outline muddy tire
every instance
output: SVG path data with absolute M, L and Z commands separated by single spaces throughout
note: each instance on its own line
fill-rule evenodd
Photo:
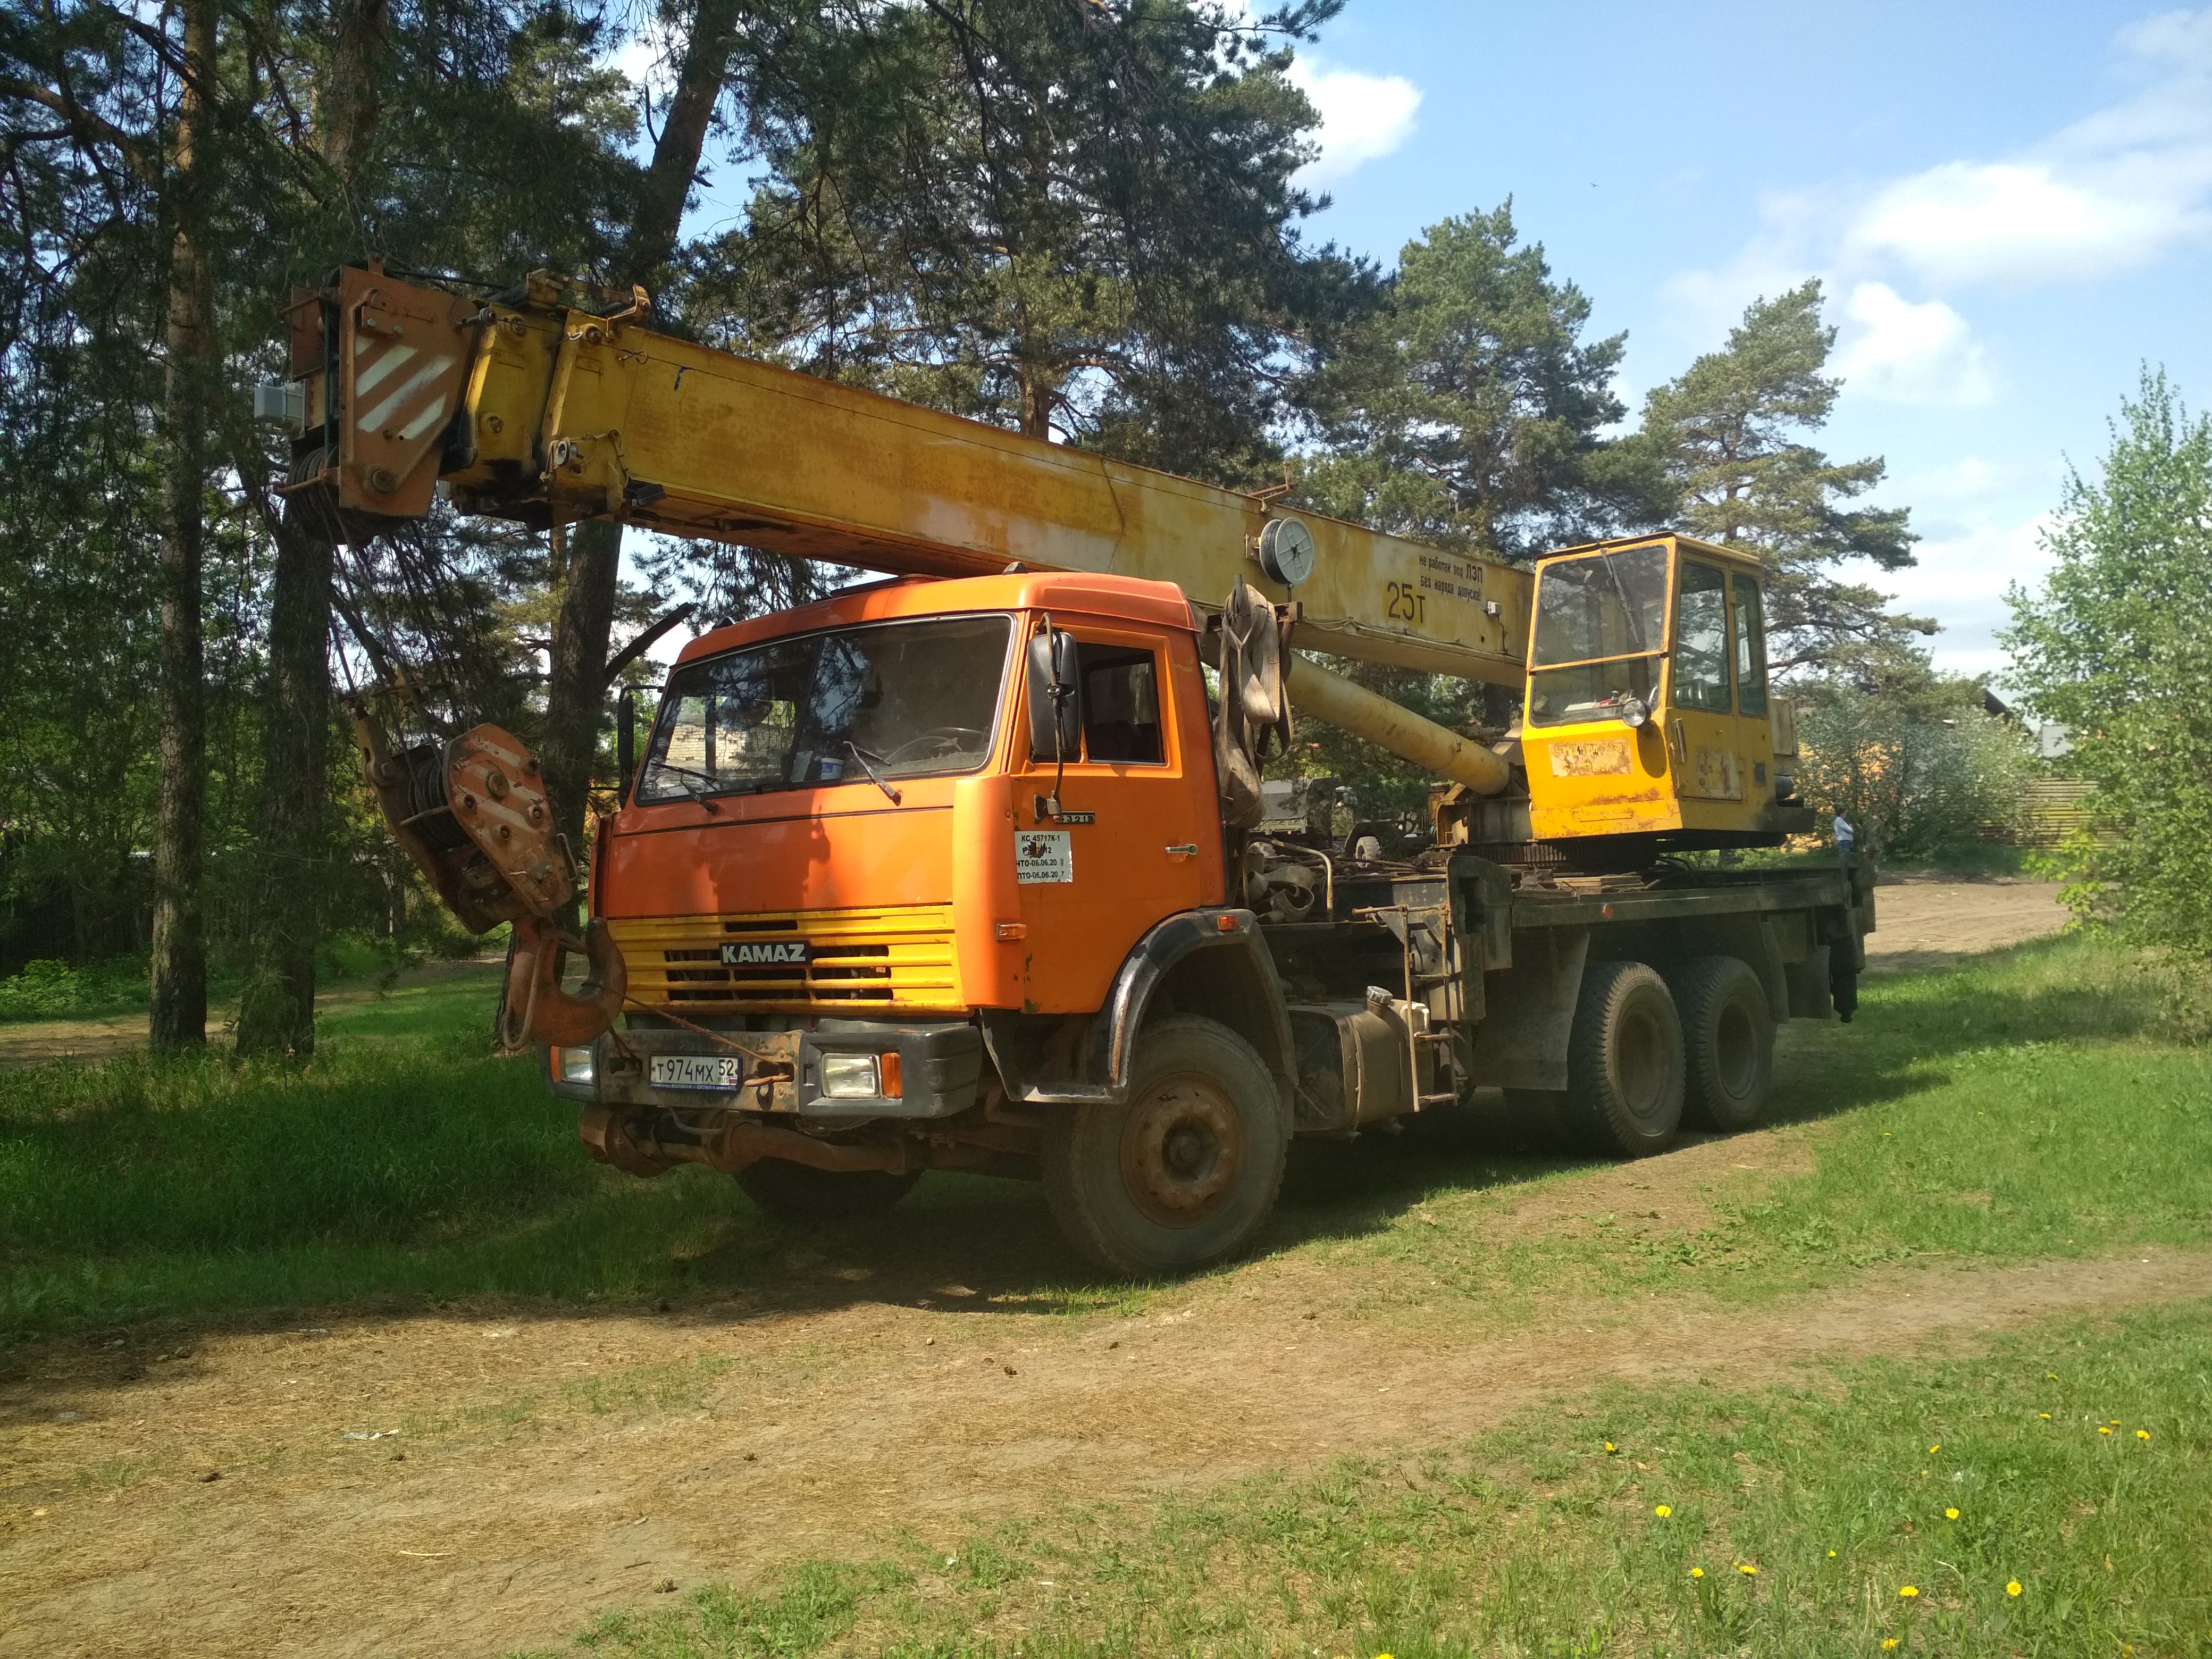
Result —
M 735 1179 L 749 1197 L 776 1219 L 790 1222 L 811 1222 L 869 1215 L 889 1210 L 909 1193 L 921 1178 L 919 1170 L 898 1175 L 877 1170 L 829 1171 L 777 1158 L 759 1160 L 736 1172 Z
M 1121 1105 L 1097 1103 L 1049 1108 L 1043 1144 L 1042 1182 L 1054 1218 L 1070 1243 L 1090 1261 L 1118 1274 L 1143 1277 L 1188 1272 L 1222 1259 L 1248 1243 L 1267 1218 L 1280 1188 L 1290 1134 L 1290 1121 L 1273 1077 L 1250 1043 L 1218 1022 L 1194 1016 L 1170 1016 L 1147 1026 L 1139 1036 L 1128 1096 Z
M 1632 1158 L 1656 1154 L 1671 1146 L 1680 1128 L 1685 1094 L 1684 1044 L 1680 1023 L 1667 983 L 1655 969 L 1638 962 L 1601 962 L 1590 964 L 1584 973 L 1569 1042 L 1569 1085 L 1562 1103 L 1562 1115 L 1586 1148 L 1603 1155 Z
M 1668 975 L 1682 1028 L 1686 1063 L 1683 1121 L 1699 1128 L 1730 1133 L 1755 1127 L 1765 1119 L 1771 1085 L 1774 1024 L 1765 989 L 1754 970 L 1739 957 L 1715 956 L 1692 959 Z

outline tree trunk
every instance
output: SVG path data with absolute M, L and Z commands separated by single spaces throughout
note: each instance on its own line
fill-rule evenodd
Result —
M 349 198 L 363 153 L 372 140 L 380 112 L 380 88 L 388 14 L 388 0 L 332 0 L 332 52 L 330 81 L 322 98 L 323 127 L 320 146 L 325 161 L 337 173 L 343 192 Z
M 619 580 L 622 526 L 611 520 L 579 521 L 568 530 L 559 611 L 553 637 L 543 748 L 545 781 L 556 823 L 580 860 L 588 855 L 583 839 L 586 801 L 607 693 L 606 665 Z M 684 210 L 729 65 L 735 26 L 745 0 L 699 0 L 679 76 L 617 270 L 624 281 L 641 283 L 657 276 L 672 259 Z
M 684 208 L 697 172 L 704 143 L 729 66 L 744 0 L 698 0 L 693 27 L 628 238 L 625 261 L 627 280 L 652 284 L 672 258 Z
M 327 881 L 327 756 L 330 726 L 328 645 L 334 548 L 324 537 L 284 521 L 279 525 L 270 631 L 270 676 L 264 742 L 263 811 L 259 838 L 251 971 L 240 1003 L 236 1043 L 240 1054 L 312 1054 L 320 901 Z
M 204 427 L 214 361 L 212 276 L 205 240 L 204 182 L 216 40 L 215 0 L 184 0 L 185 72 L 174 155 L 166 191 L 172 224 L 161 424 L 162 502 L 160 668 L 161 724 L 154 861 L 155 893 L 149 1042 L 158 1050 L 180 1049 L 204 1043 L 207 1006 L 204 905 L 204 709 L 202 592 L 204 467 Z
M 559 830 L 580 862 L 588 855 L 583 837 L 586 799 L 606 698 L 605 672 L 619 574 L 622 526 L 612 520 L 586 520 L 574 524 L 567 532 L 565 582 L 553 635 L 543 750 L 544 777 Z
M 236 1042 L 239 1054 L 312 1054 L 320 903 L 328 876 L 327 757 L 331 713 L 328 649 L 335 549 L 319 527 L 270 519 L 278 552 L 272 586 L 261 815 L 247 979 L 240 1001 Z M 331 78 L 321 96 L 323 159 L 337 175 L 343 206 L 351 211 L 354 183 L 380 113 L 380 90 L 388 16 L 388 0 L 332 0 Z M 258 460 L 240 463 L 249 479 L 259 470 Z

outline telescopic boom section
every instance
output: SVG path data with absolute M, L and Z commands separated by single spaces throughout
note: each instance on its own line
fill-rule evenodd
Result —
M 378 270 L 345 268 L 330 289 L 298 295 L 293 311 L 293 375 L 306 383 L 307 430 L 295 449 L 293 488 L 323 495 L 349 520 L 422 517 L 442 478 L 459 509 L 541 526 L 602 515 L 671 535 L 739 544 L 897 574 L 974 575 L 1021 567 L 1170 580 L 1212 612 L 1240 580 L 1301 611 L 1297 641 L 1310 649 L 1519 688 L 1523 678 L 1532 584 L 1526 572 L 1313 514 L 1281 513 L 1266 495 L 1249 495 L 1021 435 L 656 332 L 644 326 L 645 294 L 613 315 L 574 306 L 559 283 L 533 276 L 520 303 L 482 303 Z

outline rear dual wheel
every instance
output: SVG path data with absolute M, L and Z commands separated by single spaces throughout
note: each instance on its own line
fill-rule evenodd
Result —
M 1508 1101 L 1519 1118 L 1575 1150 L 1624 1158 L 1647 1156 L 1666 1150 L 1679 1132 L 1683 1112 L 1686 1070 L 1682 1028 L 1666 981 L 1654 969 L 1638 962 L 1591 963 L 1583 974 L 1568 1040 L 1568 1087 L 1563 1091 L 1508 1091 Z
M 1717 956 L 1690 959 L 1668 974 L 1685 1038 L 1686 1084 L 1683 1120 L 1698 1127 L 1725 1133 L 1756 1127 L 1765 1119 L 1771 1084 L 1775 1024 L 1764 986 L 1749 964 L 1738 957 Z

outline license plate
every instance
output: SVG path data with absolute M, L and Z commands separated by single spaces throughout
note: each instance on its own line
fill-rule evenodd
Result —
M 723 1091 L 736 1091 L 743 1083 L 742 1060 L 736 1056 L 658 1055 L 651 1057 L 650 1080 L 654 1086 L 679 1089 Z

